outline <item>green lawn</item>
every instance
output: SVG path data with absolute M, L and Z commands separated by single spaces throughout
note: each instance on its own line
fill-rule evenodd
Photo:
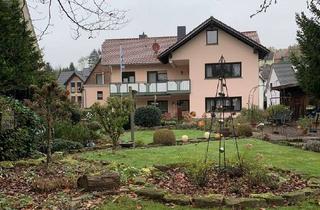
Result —
M 165 164 L 183 162 L 192 162 L 200 160 L 203 160 L 206 147 L 206 143 L 201 143 L 197 144 L 191 144 L 180 146 L 160 147 L 145 149 L 141 149 L 121 150 L 114 154 L 109 151 L 100 151 L 83 153 L 82 157 L 92 160 L 101 160 L 114 161 L 120 163 L 124 163 L 131 166 L 140 167 L 151 166 L 155 164 Z M 318 153 L 306 151 L 291 147 L 275 145 L 264 141 L 251 139 L 241 139 L 239 142 L 240 153 L 244 153 L 245 152 L 248 157 L 253 159 L 258 153 L 262 154 L 266 163 L 271 166 L 274 166 L 279 168 L 288 169 L 310 176 L 320 176 L 320 154 Z M 218 154 L 217 150 L 218 148 L 218 142 L 212 142 L 209 149 L 209 157 L 213 160 L 217 160 Z M 233 141 L 227 141 L 226 148 L 227 157 L 235 157 L 235 147 Z M 253 146 L 251 150 L 245 149 L 245 144 L 252 144 Z
M 190 139 L 193 138 L 203 137 L 204 135 L 204 131 L 196 130 L 173 130 L 177 139 L 181 139 L 182 135 L 187 135 Z M 144 142 L 146 144 L 152 143 L 153 139 L 153 135 L 154 131 L 152 130 L 148 130 L 146 131 L 136 131 L 135 134 L 135 138 L 136 140 L 140 140 Z M 125 134 L 120 137 L 120 139 L 125 141 L 129 141 L 131 136 L 130 132 L 126 132 Z

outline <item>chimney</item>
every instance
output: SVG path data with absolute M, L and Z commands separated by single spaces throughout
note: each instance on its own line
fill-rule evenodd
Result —
M 177 29 L 177 41 L 179 41 L 183 38 L 185 37 L 186 33 L 186 26 L 178 26 Z
M 149 37 L 143 32 L 140 36 L 139 34 L 139 39 L 143 39 Z

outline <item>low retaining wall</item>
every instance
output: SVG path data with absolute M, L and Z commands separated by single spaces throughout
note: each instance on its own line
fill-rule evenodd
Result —
M 231 197 L 225 196 L 221 194 L 216 194 L 191 196 L 180 194 L 171 194 L 163 189 L 159 189 L 152 187 L 142 187 L 132 188 L 131 190 L 139 196 L 149 199 L 166 203 L 172 203 L 178 205 L 192 205 L 193 207 L 206 208 L 212 208 L 224 206 L 234 208 L 259 208 L 279 206 L 292 205 L 296 204 L 303 201 L 313 198 L 320 195 L 320 178 L 311 178 L 308 182 L 308 186 L 301 190 L 285 193 L 278 195 L 270 193 L 256 194 L 252 194 L 248 197 Z

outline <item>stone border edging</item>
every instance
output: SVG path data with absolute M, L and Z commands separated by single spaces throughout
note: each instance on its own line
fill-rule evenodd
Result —
M 320 195 L 320 178 L 312 178 L 308 180 L 308 184 L 306 188 L 299 190 L 291 192 L 284 193 L 280 195 L 276 195 L 272 193 L 252 194 L 248 197 L 232 197 L 224 196 L 221 194 L 211 194 L 203 196 L 190 196 L 182 194 L 173 194 L 166 191 L 162 189 L 158 189 L 153 187 L 141 187 L 130 189 L 138 195 L 152 200 L 168 203 L 172 203 L 178 205 L 191 205 L 195 207 L 202 208 L 209 208 L 225 206 L 228 207 L 244 208 L 269 207 L 276 206 L 293 205 L 311 198 L 313 198 L 318 195 Z

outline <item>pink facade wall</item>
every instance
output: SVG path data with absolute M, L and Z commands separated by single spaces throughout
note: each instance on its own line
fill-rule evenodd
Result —
M 97 102 L 100 103 L 105 103 L 107 99 L 110 95 L 109 86 L 109 84 L 105 84 L 103 85 L 86 85 L 84 86 L 83 97 L 85 99 L 84 102 L 84 107 L 86 108 L 90 108 L 93 104 Z M 97 92 L 99 91 L 103 91 L 103 100 L 97 100 Z
M 242 78 L 235 78 L 227 79 L 227 84 L 229 91 L 229 96 L 242 96 L 242 108 L 247 107 L 248 96 L 250 89 L 258 85 L 258 75 L 259 69 L 258 60 L 258 56 L 251 47 L 247 45 L 230 35 L 219 29 L 218 41 L 218 45 L 206 45 L 206 31 L 202 32 L 177 50 L 172 55 L 172 60 L 189 60 L 189 75 L 191 82 L 190 107 L 190 111 L 195 111 L 199 118 L 205 111 L 205 97 L 214 97 L 216 93 L 217 79 L 205 79 L 205 63 L 218 63 L 222 54 L 227 62 L 242 62 Z M 257 94 L 254 99 L 254 104 L 258 105 L 259 98 Z

